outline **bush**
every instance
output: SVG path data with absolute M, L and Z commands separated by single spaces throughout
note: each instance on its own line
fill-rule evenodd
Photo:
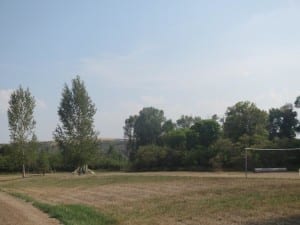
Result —
M 231 141 L 230 139 L 219 139 L 211 147 L 214 154 L 210 161 L 212 168 L 217 169 L 227 169 L 235 167 L 239 167 L 240 164 L 239 161 L 242 160 L 240 152 L 236 147 Z
M 92 169 L 96 169 L 113 170 L 113 171 L 118 170 L 116 171 L 121 170 L 127 167 L 128 161 L 126 157 L 120 152 L 116 150 L 113 146 L 109 146 L 109 148 L 106 152 L 102 151 L 98 152 L 94 160 L 90 166 Z
M 162 147 L 154 145 L 148 145 L 146 146 L 142 146 L 138 149 L 135 161 L 134 161 L 132 166 L 136 169 L 139 170 L 152 170 L 159 169 L 163 168 L 167 157 L 167 148 Z
M 211 149 L 200 145 L 195 148 L 191 149 L 191 150 L 186 152 L 186 157 L 185 155 L 184 163 L 185 167 L 190 169 L 190 168 L 198 170 L 206 170 L 211 168 L 210 163 L 209 163 L 211 158 L 213 155 L 213 153 Z

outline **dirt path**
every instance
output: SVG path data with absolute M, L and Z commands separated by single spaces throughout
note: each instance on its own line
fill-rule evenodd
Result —
M 18 224 L 27 225 L 59 225 L 60 223 L 55 219 L 49 218 L 49 216 L 32 206 L 31 204 L 15 198 L 9 195 L 2 192 L 0 192 L 0 224 L 3 225 L 20 225 Z

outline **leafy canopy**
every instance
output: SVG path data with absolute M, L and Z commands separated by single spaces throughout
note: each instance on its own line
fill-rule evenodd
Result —
M 96 114 L 96 110 L 95 106 L 87 92 L 83 81 L 81 81 L 79 76 L 72 80 L 72 86 L 70 89 L 66 84 L 63 90 L 62 97 L 59 108 L 58 113 L 61 124 L 57 126 L 53 136 L 62 149 L 65 158 L 72 166 L 83 166 L 89 162 L 95 153 L 97 144 L 97 133 L 94 129 L 94 115 Z
M 136 119 L 134 126 L 134 130 L 136 137 L 138 146 L 142 145 L 155 144 L 156 144 L 159 136 L 161 136 L 163 123 L 165 122 L 164 112 L 161 110 L 151 107 L 147 107 L 149 108 L 143 108 L 139 113 L 139 114 Z
M 24 90 L 21 85 L 19 88 L 12 93 L 10 98 L 8 112 L 7 111 L 11 142 L 15 143 L 23 143 L 27 141 L 31 138 L 34 133 L 34 129 L 36 124 L 33 113 L 34 113 L 35 103 L 35 99 L 31 94 L 28 88 Z
M 220 125 L 215 120 L 211 119 L 206 119 L 208 120 L 202 120 L 196 123 L 190 128 L 197 133 L 198 133 L 199 140 L 199 144 L 207 147 L 217 140 L 219 138 L 220 134 Z
M 264 135 L 268 132 L 266 131 L 267 123 L 267 113 L 257 108 L 255 104 L 247 101 L 243 102 L 238 102 L 233 106 L 228 108 L 226 112 L 226 116 L 224 124 L 224 135 L 229 138 L 233 141 L 237 141 L 241 137 L 244 135 L 252 136 L 256 134 L 260 135 Z
M 297 118 L 297 112 L 293 110 L 293 105 L 291 104 L 287 104 L 278 109 L 272 108 L 269 112 L 269 126 L 268 124 L 270 140 L 271 139 L 278 138 L 294 138 L 299 125 L 299 122 Z

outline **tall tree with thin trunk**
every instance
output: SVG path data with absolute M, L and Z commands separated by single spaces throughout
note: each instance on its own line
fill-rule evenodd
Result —
M 300 97 L 299 95 L 296 99 L 295 103 L 294 103 L 296 108 L 300 108 Z
M 10 98 L 8 112 L 7 111 L 9 124 L 10 136 L 11 142 L 21 151 L 22 155 L 22 177 L 25 178 L 25 150 L 28 143 L 34 135 L 34 129 L 36 123 L 33 116 L 35 105 L 35 99 L 31 94 L 28 88 L 24 90 L 21 85 L 19 88 L 12 93 Z
M 61 124 L 58 125 L 54 133 L 54 138 L 59 145 L 63 152 L 65 163 L 73 168 L 75 167 L 79 169 L 79 171 L 86 172 L 88 163 L 95 155 L 98 144 L 97 141 L 97 133 L 94 128 L 94 116 L 96 113 L 96 108 L 88 94 L 83 81 L 82 81 L 79 76 L 72 80 L 72 86 L 70 89 L 66 84 L 62 93 L 62 97 L 58 111 Z
M 124 133 L 124 137 L 127 141 L 126 145 L 127 155 L 129 158 L 129 159 L 133 160 L 134 157 L 136 152 L 136 135 L 134 129 L 135 124 L 137 117 L 137 115 L 132 115 L 134 116 L 131 116 L 125 120 L 125 126 L 123 127 Z

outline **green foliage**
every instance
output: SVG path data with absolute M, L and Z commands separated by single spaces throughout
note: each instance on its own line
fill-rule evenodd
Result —
M 182 149 L 177 149 L 167 148 L 167 153 L 168 153 L 166 157 L 164 169 L 172 170 L 176 170 L 180 169 L 184 167 L 184 160 L 186 156 L 186 151 L 180 150 Z
M 31 94 L 28 88 L 25 91 L 21 86 L 11 94 L 9 102 L 9 108 L 7 113 L 8 115 L 8 119 L 10 134 L 11 141 L 14 143 L 20 143 L 22 144 L 28 141 L 32 137 L 36 122 L 35 121 L 33 115 L 34 110 L 35 106 L 35 99 Z
M 27 145 L 23 146 L 26 147 L 25 164 L 27 165 L 28 171 L 29 172 L 30 170 L 33 171 L 35 170 L 37 166 L 37 162 L 39 147 L 39 143 L 38 143 L 36 135 L 33 135 L 32 139 Z
M 282 115 L 282 110 L 273 108 L 269 110 L 268 121 L 269 138 L 272 139 L 273 139 L 280 136 L 280 129 L 282 125 L 283 120 Z
M 163 111 L 152 107 L 143 108 L 138 115 L 133 115 L 125 120 L 124 131 L 124 136 L 127 141 L 126 146 L 127 151 L 118 151 L 111 145 L 108 150 L 100 150 L 96 132 L 94 128 L 94 116 L 96 112 L 96 108 L 87 92 L 83 81 L 77 76 L 72 82 L 72 87 L 65 86 L 62 93 L 62 97 L 58 112 L 60 123 L 53 134 L 60 151 L 53 150 L 49 151 L 48 147 L 42 146 L 38 143 L 33 131 L 35 124 L 33 117 L 33 110 L 35 106 L 35 101 L 28 90 L 23 90 L 22 86 L 11 95 L 8 113 L 12 144 L 0 148 L 0 171 L 16 171 L 22 164 L 25 172 L 25 164 L 29 171 L 40 171 L 44 173 L 49 170 L 83 168 L 88 164 L 96 169 L 118 170 L 127 167 L 127 159 L 131 162 L 133 169 L 146 170 L 189 168 L 202 169 L 228 169 L 232 168 L 243 169 L 244 148 L 248 147 L 265 148 L 282 148 L 299 147 L 299 143 L 295 138 L 296 132 L 300 130 L 300 125 L 292 104 L 287 104 L 279 109 L 272 108 L 268 113 L 257 108 L 255 104 L 247 101 L 237 103 L 227 109 L 222 131 L 217 114 L 213 115 L 211 119 L 201 120 L 201 118 L 183 115 L 174 123 L 170 119 L 166 120 Z M 292 156 L 285 154 L 280 155 L 252 152 L 249 155 L 249 169 L 253 165 L 260 165 L 267 164 L 272 165 L 286 164 L 294 167 L 299 161 L 299 155 Z M 295 106 L 299 108 L 300 96 L 295 101 Z
M 189 151 L 187 151 L 184 161 L 184 165 L 188 168 L 200 170 L 205 170 L 210 168 L 210 159 L 213 155 L 213 151 L 211 151 L 211 149 L 207 147 L 199 145 Z
M 140 169 L 156 169 L 163 168 L 165 160 L 167 156 L 167 149 L 163 147 L 152 145 L 149 145 L 145 146 L 141 146 L 138 150 L 134 164 L 134 167 L 139 170 Z
M 211 158 L 210 162 L 213 168 L 217 169 L 221 169 L 238 168 L 241 163 L 242 157 L 241 153 L 231 141 L 230 139 L 225 139 L 221 138 L 223 139 L 218 139 L 211 147 L 214 154 L 214 157 Z
M 43 150 L 39 152 L 39 155 L 37 161 L 37 167 L 38 171 L 42 173 L 43 175 L 47 172 L 48 172 L 50 167 L 48 155 L 46 151 Z
M 18 150 L 22 152 L 22 176 L 25 177 L 25 166 L 26 160 L 25 155 L 25 149 L 24 149 L 26 145 L 34 134 L 34 129 L 36 123 L 34 119 L 33 114 L 35 106 L 35 99 L 31 94 L 28 88 L 25 91 L 21 86 L 11 94 L 9 102 L 9 107 L 7 112 L 8 116 L 8 120 L 10 133 L 11 142 L 14 143 Z
M 195 117 L 184 115 L 182 115 L 176 122 L 178 128 L 180 129 L 184 129 L 189 128 L 194 124 L 197 122 L 201 121 L 201 118 L 199 117 Z
M 24 162 L 27 168 L 28 173 L 29 172 L 36 171 L 37 163 L 37 157 L 38 145 L 36 142 L 33 146 L 33 143 L 31 142 L 23 146 L 23 148 L 26 153 L 25 157 L 23 158 L 22 152 L 19 147 L 15 144 L 5 145 L 0 148 L 0 171 L 4 171 L 9 172 L 18 171 Z
M 164 112 L 161 110 L 151 107 L 147 107 L 149 108 L 143 108 L 139 113 L 134 125 L 134 130 L 136 137 L 137 142 L 137 146 L 147 145 L 152 144 L 156 144 L 159 136 L 161 135 L 162 131 L 162 126 L 165 121 Z
M 284 138 L 280 139 L 275 139 L 273 142 L 276 147 L 277 145 L 277 148 L 299 148 L 300 144 L 300 140 L 298 139 L 291 139 L 287 138 Z
M 172 120 L 169 120 L 165 121 L 162 127 L 162 131 L 163 133 L 167 133 L 173 131 L 175 129 L 176 125 L 176 124 L 173 123 Z
M 56 172 L 58 170 L 62 170 L 67 168 L 64 168 L 63 157 L 61 151 L 57 151 L 52 149 L 49 150 L 51 151 L 47 151 L 48 154 L 49 168 L 52 172 Z
M 137 117 L 135 114 L 134 116 L 130 116 L 129 118 L 125 120 L 125 125 L 123 128 L 124 132 L 124 136 L 127 140 L 126 148 L 127 150 L 127 155 L 132 161 L 135 157 L 136 149 L 136 136 L 134 128 L 135 127 L 135 123 L 137 119 Z
M 118 223 L 116 220 L 108 216 L 101 213 L 95 209 L 91 207 L 83 205 L 52 205 L 44 203 L 39 202 L 28 196 L 23 194 L 17 193 L 12 193 L 13 196 L 20 198 L 28 202 L 30 202 L 37 208 L 50 215 L 50 217 L 58 219 L 62 224 L 67 225 L 110 225 Z
M 168 125 L 164 127 L 163 126 L 165 122 L 164 111 L 151 107 L 147 107 L 142 109 L 139 113 L 139 115 L 130 116 L 129 118 L 125 120 L 125 126 L 123 127 L 124 131 L 124 136 L 127 140 L 127 150 L 130 161 L 134 162 L 139 146 L 148 145 L 158 144 L 161 135 L 164 131 L 164 129 L 169 129 L 170 121 L 167 122 Z
M 194 148 L 199 145 L 199 133 L 191 129 L 188 129 L 185 131 L 186 135 L 186 146 L 187 150 L 192 150 L 190 149 Z
M 296 132 L 299 126 L 299 122 L 297 118 L 297 112 L 293 110 L 293 105 L 291 104 L 287 104 L 280 108 L 281 109 L 276 109 L 272 108 L 269 112 L 269 126 L 268 124 L 269 131 L 269 135 L 270 139 L 273 139 L 277 137 L 280 138 L 293 138 L 296 136 Z
M 106 152 L 102 150 L 98 152 L 96 156 L 94 161 L 91 164 L 91 168 L 95 169 L 114 170 L 121 170 L 126 168 L 128 163 L 127 161 L 128 161 L 126 157 L 119 151 L 115 149 L 111 144 Z
M 198 133 L 199 139 L 199 144 L 207 147 L 209 146 L 219 138 L 220 134 L 220 126 L 215 120 L 209 119 L 211 120 L 202 120 L 198 122 L 197 122 L 190 128 L 194 131 Z
M 66 84 L 63 90 L 62 97 L 58 112 L 61 124 L 56 129 L 54 133 L 54 138 L 59 145 L 63 152 L 65 162 L 74 168 L 79 166 L 82 167 L 86 164 L 88 164 L 94 156 L 97 148 L 97 133 L 94 129 L 94 116 L 96 112 L 96 108 L 87 92 L 83 81 L 81 81 L 79 75 L 76 78 L 72 80 L 72 88 L 69 88 Z
M 22 152 L 18 150 L 15 146 L 15 144 L 11 144 L 9 145 L 5 145 L 1 147 L 0 152 L 0 162 L 1 160 L 0 166 L 0 170 L 8 172 L 17 171 L 19 170 L 22 165 Z
M 267 125 L 267 113 L 257 108 L 255 104 L 247 101 L 245 102 L 238 102 L 233 106 L 228 108 L 226 112 L 226 116 L 224 124 L 224 135 L 228 138 L 235 142 L 243 135 L 247 135 L 252 136 L 256 134 L 263 135 L 267 133 L 266 129 Z
M 136 158 L 134 162 L 132 162 L 131 169 L 136 170 L 172 170 L 180 168 L 184 165 L 183 164 L 185 156 L 185 151 L 173 149 L 167 147 L 163 147 L 154 145 L 149 145 L 145 146 L 142 146 L 138 149 Z
M 174 130 L 170 131 L 162 136 L 162 140 L 164 144 L 165 145 L 173 149 L 183 150 L 186 149 L 186 132 L 184 129 L 180 129 L 178 130 Z

